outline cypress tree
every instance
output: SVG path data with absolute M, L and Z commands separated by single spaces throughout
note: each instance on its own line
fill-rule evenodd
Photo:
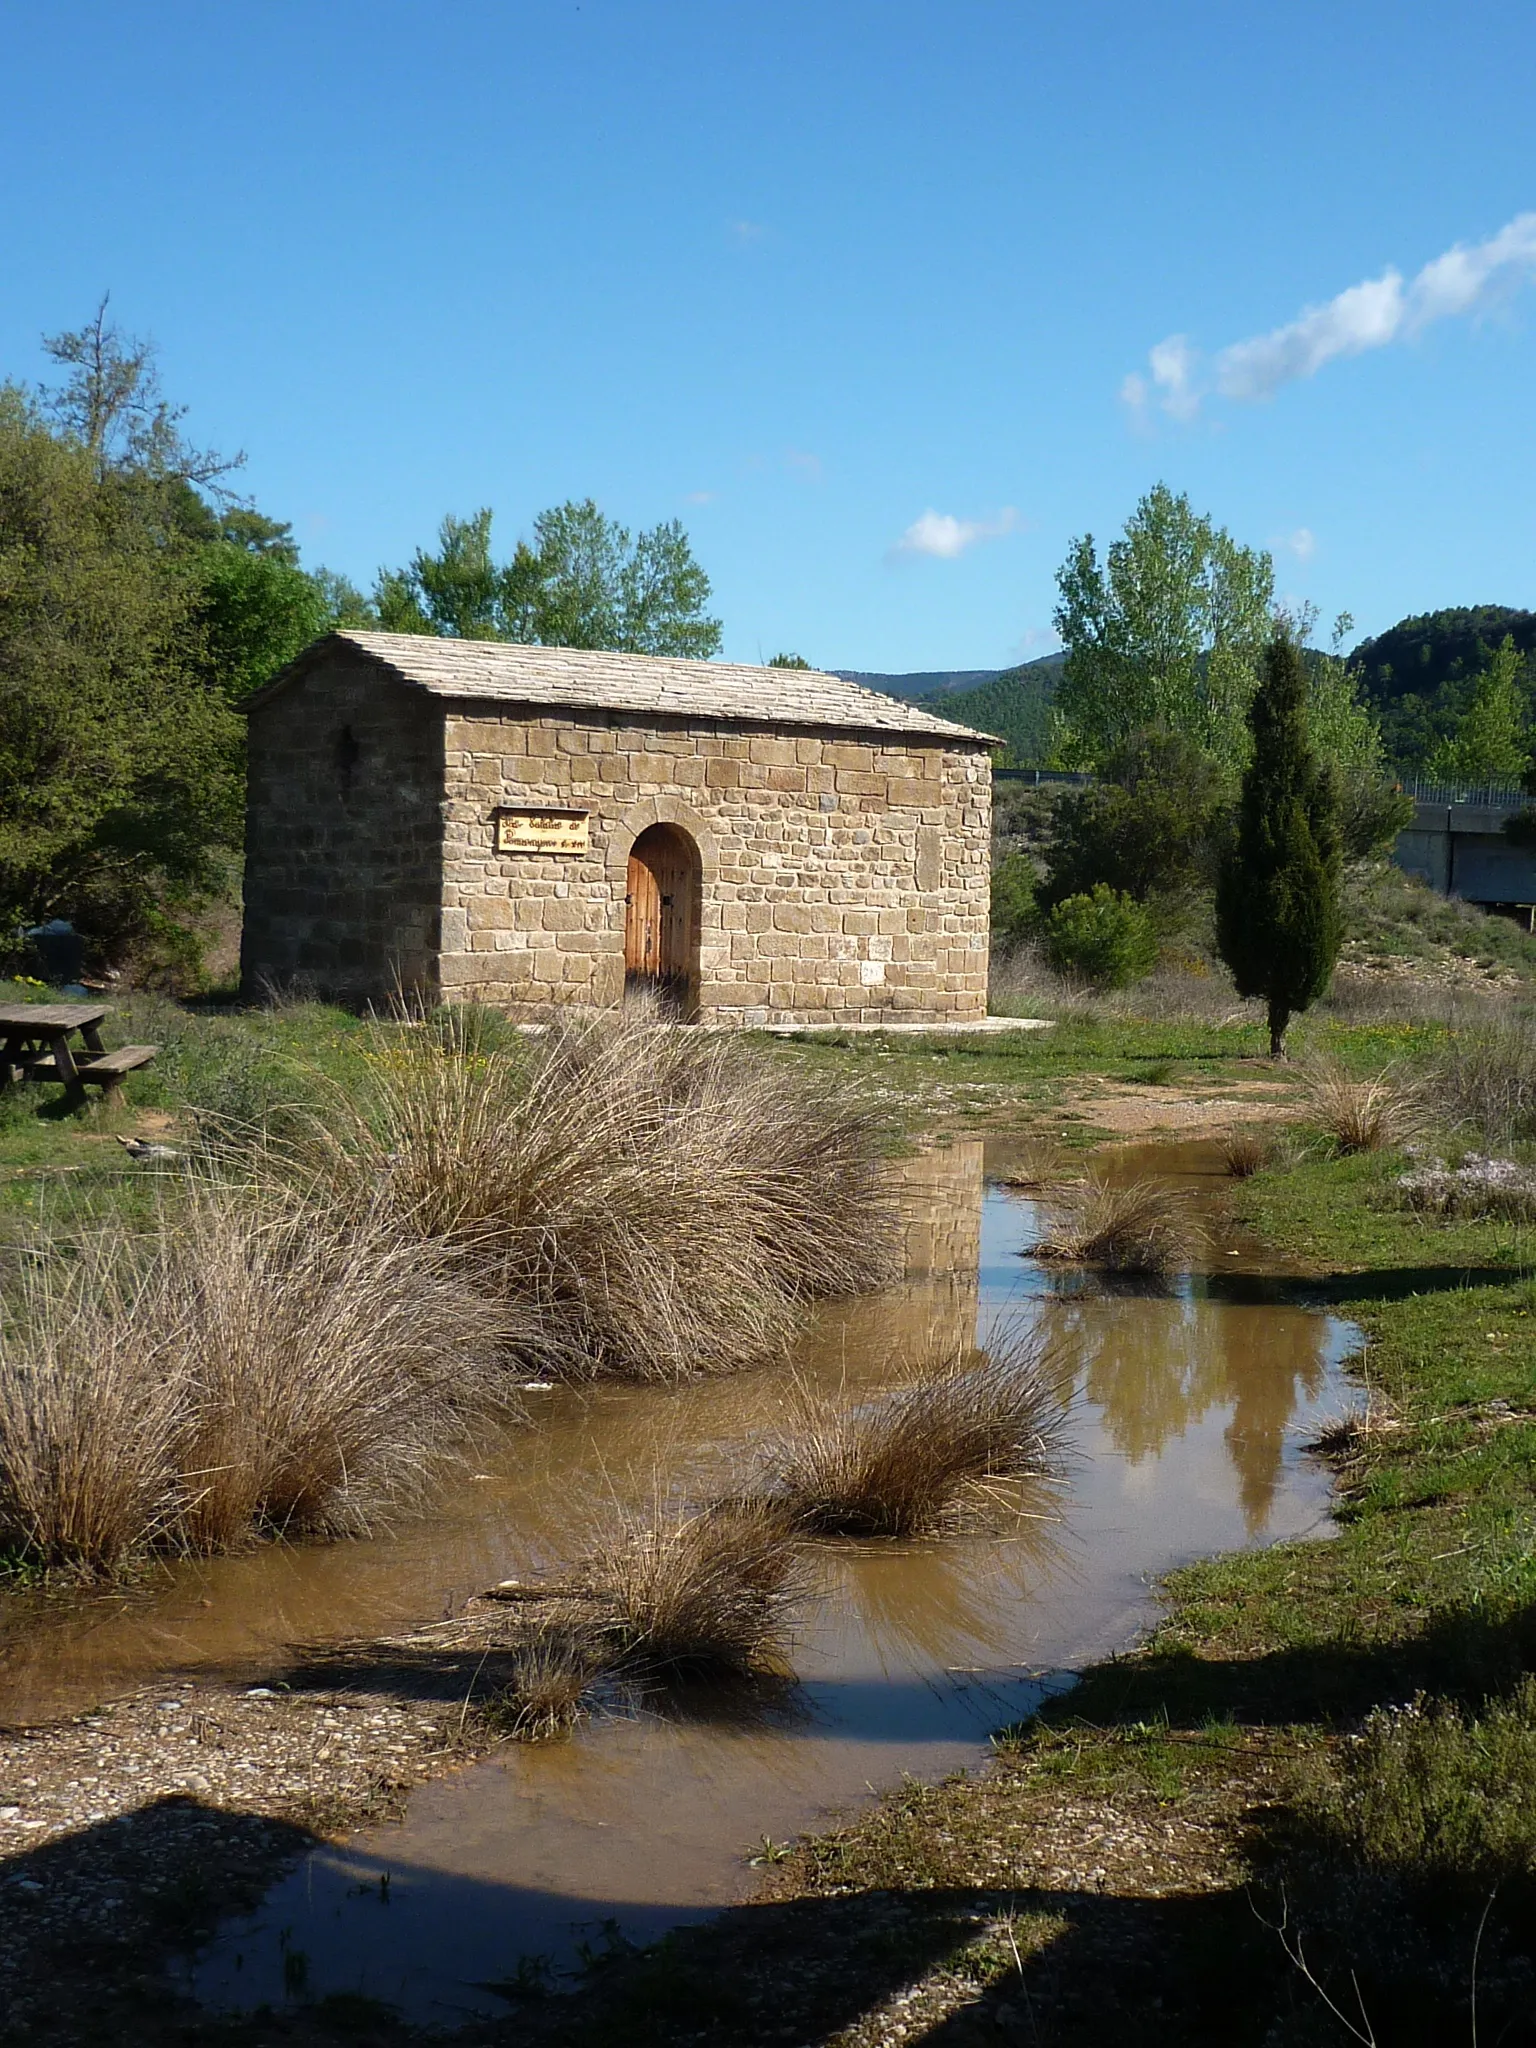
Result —
M 1222 861 L 1216 896 L 1217 940 L 1240 994 L 1267 1001 L 1272 1058 L 1283 1058 L 1286 1028 L 1292 1016 L 1306 1009 L 1329 985 L 1341 941 L 1341 844 L 1337 797 L 1331 774 L 1318 760 L 1308 740 L 1306 677 L 1299 648 L 1288 635 L 1277 634 L 1265 650 L 1260 684 L 1249 711 L 1254 753 L 1243 778 L 1235 835 Z

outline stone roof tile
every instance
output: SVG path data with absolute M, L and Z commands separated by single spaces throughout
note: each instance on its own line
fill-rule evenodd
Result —
M 410 685 L 443 699 L 512 703 L 560 709 L 600 709 L 710 720 L 882 732 L 981 744 L 1001 744 L 985 734 L 823 672 L 599 651 L 372 632 L 340 632 L 316 644 L 248 703 L 259 703 L 281 686 L 293 672 L 333 643 L 354 647 Z

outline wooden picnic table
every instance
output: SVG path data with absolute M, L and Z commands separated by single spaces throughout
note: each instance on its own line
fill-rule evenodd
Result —
M 22 1081 L 56 1080 L 64 1084 L 68 1098 L 75 1103 L 83 1102 L 85 1084 L 92 1083 L 109 1092 L 120 1086 L 125 1073 L 148 1063 L 159 1049 L 151 1046 L 128 1046 L 110 1053 L 103 1047 L 99 1026 L 108 1013 L 107 1005 L 70 1003 L 44 1004 L 0 1004 L 0 1090 Z M 70 1040 L 78 1032 L 81 1043 L 77 1049 Z

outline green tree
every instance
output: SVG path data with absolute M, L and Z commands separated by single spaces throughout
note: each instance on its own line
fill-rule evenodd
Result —
M 0 922 L 5 930 L 56 915 L 68 916 L 87 936 L 97 965 L 177 944 L 177 917 L 226 885 L 228 854 L 239 838 L 238 721 L 220 695 L 205 689 L 192 657 L 198 591 L 195 548 L 182 536 L 158 486 L 182 483 L 169 461 L 163 473 L 114 469 L 99 437 L 52 426 L 34 399 L 12 385 L 0 390 Z M 163 438 L 153 446 L 157 463 L 168 453 Z
M 1329 652 L 1306 651 L 1308 734 L 1316 753 L 1333 768 L 1338 797 L 1342 846 L 1346 857 L 1364 859 L 1383 850 L 1412 819 L 1413 805 L 1387 774 L 1383 741 L 1377 717 L 1363 696 L 1362 674 L 1343 651 L 1354 624 L 1350 614 L 1342 611 L 1334 621 Z M 1289 622 L 1297 644 L 1304 644 L 1316 623 L 1315 609 L 1307 606 Z
M 185 440 L 180 427 L 186 408 L 172 408 L 161 391 L 152 343 L 125 335 L 107 319 L 108 296 L 103 297 L 92 320 L 80 329 L 44 338 L 43 349 L 65 373 L 63 381 L 43 395 L 43 411 L 67 438 L 84 448 L 98 480 L 145 489 L 163 485 L 212 488 L 218 495 L 224 477 L 244 464 L 243 452 L 229 459 L 209 450 L 198 450 Z M 165 495 L 168 506 L 188 502 L 173 491 Z M 206 519 L 206 508 L 194 497 L 194 509 Z
M 1450 736 L 1436 747 L 1425 764 L 1429 779 L 1471 788 L 1520 781 L 1531 763 L 1527 728 L 1528 694 L 1525 679 L 1525 661 L 1513 637 L 1507 633 L 1475 680 L 1471 702 Z
M 1157 729 L 1132 736 L 1105 756 L 1099 783 L 1065 796 L 1058 805 L 1042 900 L 1049 905 L 1103 884 L 1138 901 L 1178 898 L 1211 879 L 1211 845 L 1220 812 L 1230 799 L 1230 781 L 1213 760 L 1185 736 Z
M 776 668 L 809 671 L 812 665 L 798 654 L 794 653 L 780 652 L 771 657 L 768 666 Z
M 1272 639 L 1264 654 L 1262 679 L 1249 710 L 1253 755 L 1244 773 L 1235 832 L 1221 864 L 1216 895 L 1217 942 L 1240 994 L 1267 1002 L 1272 1058 L 1283 1058 L 1288 1022 L 1328 989 L 1341 939 L 1341 849 L 1336 791 L 1331 773 L 1317 758 L 1308 735 L 1306 674 L 1301 653 L 1291 635 L 1281 632 Z
M 1003 945 L 1016 944 L 1034 931 L 1038 921 L 1036 898 L 1036 872 L 1033 863 L 1025 852 L 1014 850 L 993 864 L 990 887 L 990 928 L 994 939 Z
M 1157 726 L 1186 737 L 1226 764 L 1240 765 L 1246 744 L 1244 719 L 1256 685 L 1258 661 L 1270 628 L 1274 591 L 1273 563 L 1268 553 L 1242 547 L 1206 517 L 1194 514 L 1187 497 L 1160 484 L 1143 497 L 1101 565 L 1091 534 L 1075 542 L 1057 577 L 1060 596 L 1054 620 L 1066 648 L 1066 662 L 1056 695 L 1057 751 L 1063 757 L 1091 766 L 1137 730 Z
M 408 569 L 382 572 L 374 595 L 379 621 L 386 630 L 703 658 L 719 650 L 720 624 L 705 614 L 711 588 L 679 521 L 664 522 L 635 536 L 587 500 L 550 508 L 536 518 L 532 542 L 519 541 L 511 560 L 498 567 L 491 552 L 492 511 L 484 507 L 469 520 L 444 519 L 436 553 L 418 550 Z
M 221 541 L 202 551 L 196 566 L 198 593 L 193 618 L 201 630 L 200 656 L 206 675 L 233 702 L 239 702 L 268 681 L 307 645 L 330 629 L 332 617 L 325 589 L 297 565 L 279 553 L 253 552 L 228 541 Z

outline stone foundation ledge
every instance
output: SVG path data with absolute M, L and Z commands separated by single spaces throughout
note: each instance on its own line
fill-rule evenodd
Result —
M 995 1016 L 968 1019 L 948 1017 L 929 1021 L 896 1020 L 802 1023 L 782 1021 L 748 1027 L 771 1035 L 798 1036 L 821 1032 L 923 1036 L 963 1036 L 1037 1030 L 1052 1028 L 1052 1020 Z M 705 1030 L 741 1029 L 736 1025 L 704 1025 Z

